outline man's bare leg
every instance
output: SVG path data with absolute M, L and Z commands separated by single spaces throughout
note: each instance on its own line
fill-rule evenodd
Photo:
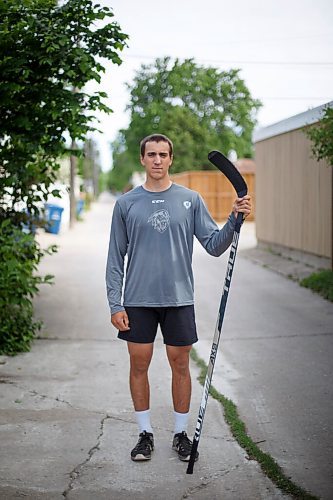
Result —
M 153 343 L 147 344 L 128 342 L 127 344 L 130 357 L 130 389 L 134 407 L 136 411 L 144 411 L 149 409 L 150 399 L 150 393 L 148 375 L 148 371 L 153 352 Z
M 153 343 L 149 344 L 143 344 L 127 342 L 130 359 L 130 389 L 135 410 L 136 419 L 140 430 L 139 440 L 137 444 L 131 452 L 131 458 L 135 461 L 144 461 L 151 459 L 151 453 L 154 448 L 154 442 L 150 418 L 150 393 L 148 375 L 148 371 L 153 352 Z
M 191 379 L 189 367 L 189 354 L 192 346 L 171 346 L 167 345 L 166 349 L 169 362 L 172 372 L 172 394 L 174 410 L 179 413 L 187 413 L 189 412 L 191 396 Z
M 187 426 L 189 414 L 191 395 L 191 379 L 189 365 L 189 355 L 192 346 L 182 346 L 178 347 L 172 346 L 167 346 L 167 354 L 172 372 L 172 393 L 174 408 L 175 425 L 174 430 L 174 436 L 172 446 L 174 450 L 178 452 L 178 458 L 183 461 L 189 461 L 192 448 L 192 442 L 187 435 Z M 198 451 L 195 458 L 198 459 Z

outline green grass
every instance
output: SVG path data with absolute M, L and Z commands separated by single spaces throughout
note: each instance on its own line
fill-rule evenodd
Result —
M 312 495 L 302 488 L 297 485 L 288 478 L 275 460 L 268 454 L 262 451 L 247 433 L 246 427 L 243 421 L 240 419 L 236 405 L 229 399 L 220 393 L 211 385 L 210 391 L 210 395 L 222 405 L 225 419 L 228 424 L 233 435 L 238 443 L 247 453 L 249 459 L 257 461 L 263 471 L 281 491 L 292 496 L 297 499 L 306 500 L 318 500 L 318 497 Z M 191 349 L 191 357 L 200 369 L 200 373 L 198 379 L 201 384 L 204 385 L 207 370 L 207 366 L 203 360 L 198 355 L 194 348 Z
M 300 281 L 301 286 L 307 287 L 313 291 L 318 293 L 325 298 L 333 302 L 333 271 L 327 269 L 314 273 Z

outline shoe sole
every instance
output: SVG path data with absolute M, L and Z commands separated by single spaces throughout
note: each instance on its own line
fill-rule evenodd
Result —
M 141 454 L 139 454 L 134 457 L 131 456 L 131 460 L 134 461 L 146 461 L 151 459 L 151 456 L 148 457 Z
M 180 460 L 185 462 L 189 462 L 190 458 L 190 455 L 189 455 L 185 457 L 181 457 L 183 456 L 179 455 L 177 447 L 173 445 L 172 448 L 172 449 L 178 453 L 178 457 Z M 199 457 L 199 454 L 195 459 L 195 463 L 198 459 Z

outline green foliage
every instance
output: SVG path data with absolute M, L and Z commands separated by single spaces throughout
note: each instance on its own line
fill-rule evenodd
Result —
M 25 234 L 8 219 L 0 222 L 0 354 L 14 355 L 16 352 L 29 350 L 31 342 L 40 327 L 40 323 L 33 320 L 33 309 L 32 298 L 38 291 L 41 284 L 52 282 L 52 276 L 48 275 L 42 277 L 35 274 L 40 260 L 45 253 L 51 254 L 56 251 L 56 247 L 52 246 L 46 250 L 42 250 L 31 233 Z
M 38 290 L 38 285 L 51 281 L 49 276 L 42 278 L 34 275 L 38 264 L 45 252 L 40 249 L 33 236 L 22 233 L 23 224 L 28 222 L 31 228 L 38 218 L 40 206 L 47 199 L 49 192 L 56 196 L 59 192 L 51 189 L 59 168 L 59 158 L 68 153 L 79 155 L 79 150 L 68 151 L 65 138 L 73 140 L 84 140 L 87 132 L 95 130 L 91 123 L 96 111 L 112 112 L 102 101 L 108 95 L 98 91 L 92 94 L 86 93 L 85 86 L 91 79 L 99 82 L 104 68 L 101 61 L 103 57 L 117 64 L 121 63 L 119 53 L 126 44 L 127 37 L 116 22 L 109 22 L 113 15 L 111 8 L 94 5 L 91 0 L 67 0 L 58 4 L 56 0 L 9 0 L 0 3 L 0 164 L 1 290 L 1 330 L 0 351 L 10 353 L 27 350 L 39 324 L 33 320 L 32 297 Z
M 326 107 L 324 111 L 323 116 L 318 125 L 306 129 L 306 133 L 312 142 L 312 152 L 317 160 L 323 159 L 327 161 L 329 165 L 333 166 L 333 107 Z
M 323 270 L 317 273 L 314 273 L 304 279 L 299 283 L 303 286 L 309 288 L 323 296 L 324 298 L 329 300 L 333 302 L 333 271 L 328 269 L 327 270 Z
M 162 59 L 157 59 L 152 65 L 143 65 L 136 75 L 132 84 L 128 85 L 130 92 L 130 101 L 128 108 L 131 114 L 131 120 L 128 129 L 122 130 L 117 142 L 123 144 L 123 150 L 114 152 L 114 181 L 124 175 L 124 158 L 129 164 L 128 171 L 138 168 L 139 148 L 139 141 L 147 135 L 156 132 L 168 135 L 174 144 L 175 154 L 172 172 L 206 168 L 213 168 L 207 160 L 207 152 L 212 149 L 219 149 L 226 154 L 235 149 L 239 157 L 252 156 L 252 133 L 255 123 L 255 114 L 260 105 L 259 101 L 253 99 L 243 80 L 239 76 L 239 70 L 221 71 L 215 68 L 199 66 L 191 58 L 182 62 L 177 59 L 173 62 L 167 57 Z
M 90 95 L 83 88 L 91 79 L 99 82 L 104 69 L 100 58 L 106 58 L 116 64 L 122 63 L 118 53 L 126 43 L 127 35 L 123 34 L 116 22 L 105 22 L 114 16 L 108 7 L 94 6 L 90 0 L 68 0 L 59 6 L 55 0 L 26 0 L 22 2 L 9 0 L 0 4 L 1 25 L 0 30 L 0 70 L 2 77 L 0 83 L 0 163 L 1 167 L 0 184 L 0 219 L 11 217 L 18 223 L 25 217 L 15 209 L 17 202 L 24 202 L 30 213 L 37 213 L 37 203 L 46 200 L 48 192 L 59 167 L 57 159 L 67 152 L 65 133 L 73 139 L 83 139 L 88 131 L 94 130 L 91 120 L 96 110 L 108 112 L 112 111 L 103 103 L 106 93 L 96 92 Z
M 120 192 L 124 190 L 128 184 L 131 176 L 134 171 L 140 169 L 139 157 L 139 153 L 137 153 L 136 158 L 132 158 L 122 141 L 122 136 L 120 135 L 117 140 L 113 143 L 113 152 L 114 164 L 113 169 L 108 172 L 107 183 L 108 189 L 114 192 Z
M 101 193 L 107 190 L 108 188 L 108 172 L 105 172 L 101 171 L 99 176 L 98 181 L 99 193 Z

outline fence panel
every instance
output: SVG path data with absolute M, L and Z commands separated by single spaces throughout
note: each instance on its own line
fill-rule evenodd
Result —
M 231 184 L 220 172 L 214 171 L 189 171 L 171 175 L 171 179 L 176 183 L 197 191 L 203 198 L 213 218 L 219 222 L 227 219 L 231 211 L 233 202 L 236 197 L 236 192 Z M 248 186 L 248 191 L 252 198 L 253 211 L 247 220 L 254 220 L 255 216 L 255 177 L 254 173 L 244 173 L 243 176 Z

